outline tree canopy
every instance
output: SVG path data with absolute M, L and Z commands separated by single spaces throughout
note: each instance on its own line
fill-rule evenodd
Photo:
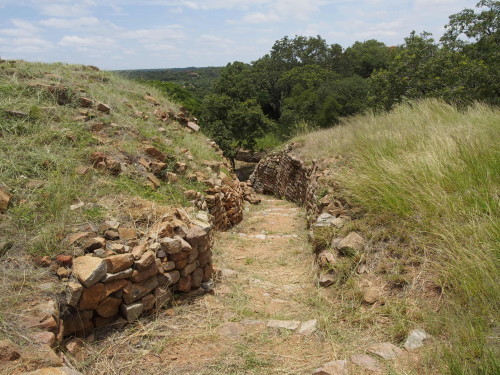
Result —
M 482 0 L 476 6 L 477 10 L 467 9 L 450 16 L 445 33 L 439 41 L 434 40 L 431 34 L 412 32 L 400 46 L 388 46 L 374 39 L 355 43 L 344 50 L 339 44 L 328 44 L 322 37 L 287 36 L 275 42 L 269 53 L 250 64 L 235 62 L 226 65 L 214 86 L 213 93 L 203 102 L 201 119 L 210 136 L 218 140 L 226 154 L 231 157 L 238 147 L 252 148 L 256 145 L 255 138 L 272 132 L 283 139 L 291 136 L 306 123 L 308 127 L 326 127 L 335 125 L 341 116 L 351 116 L 369 109 L 386 110 L 405 100 L 429 97 L 436 97 L 458 105 L 468 105 L 477 100 L 500 105 L 500 1 Z

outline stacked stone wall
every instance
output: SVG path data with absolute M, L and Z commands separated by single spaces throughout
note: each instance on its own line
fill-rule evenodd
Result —
M 116 223 L 108 222 L 102 225 L 96 237 L 89 233 L 77 240 L 75 245 L 82 247 L 87 254 L 74 258 L 66 276 L 66 290 L 60 302 L 60 324 L 59 333 L 61 337 L 73 334 L 80 335 L 88 334 L 92 329 L 102 327 L 114 323 L 120 325 L 134 320 L 144 313 L 149 313 L 169 302 L 174 292 L 191 292 L 202 293 L 210 289 L 212 284 L 212 238 L 213 226 L 209 223 L 197 219 L 191 220 L 183 210 L 177 209 L 173 213 L 166 215 L 143 235 L 131 228 L 115 227 Z
M 316 199 L 317 183 L 317 168 L 315 163 L 309 166 L 295 156 L 291 154 L 291 150 L 288 145 L 284 150 L 270 155 L 260 161 L 256 167 L 254 172 L 250 177 L 249 181 L 256 192 L 264 194 L 270 194 L 293 202 L 305 207 L 308 215 L 308 223 L 318 215 L 318 211 Z

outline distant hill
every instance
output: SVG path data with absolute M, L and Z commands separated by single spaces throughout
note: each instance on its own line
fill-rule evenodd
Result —
M 201 101 L 210 91 L 213 83 L 219 76 L 223 67 L 187 67 L 185 68 L 159 69 L 122 70 L 115 71 L 115 72 L 127 78 L 132 79 L 149 80 L 171 82 L 177 84 L 191 92 L 195 98 Z

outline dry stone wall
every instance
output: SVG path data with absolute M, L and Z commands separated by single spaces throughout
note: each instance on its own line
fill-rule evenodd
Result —
M 150 312 L 161 307 L 170 300 L 173 292 L 203 292 L 212 289 L 212 236 L 213 226 L 205 220 L 190 219 L 183 209 L 177 209 L 153 225 L 147 233 L 141 236 L 139 232 L 132 228 L 122 228 L 118 223 L 110 221 L 104 223 L 99 230 L 98 236 L 94 237 L 90 234 L 82 234 L 78 240 L 86 254 L 72 259 L 59 259 L 59 261 L 72 262 L 72 268 L 66 268 L 66 291 L 61 302 L 60 337 L 74 334 L 84 336 L 95 328 L 99 328 L 113 323 L 120 325 L 137 319 L 141 314 Z
M 287 146 L 284 150 L 270 155 L 260 161 L 254 172 L 250 177 L 249 181 L 257 193 L 270 194 L 285 199 L 303 206 L 306 208 L 308 215 L 308 221 L 314 219 L 317 215 L 316 193 L 317 187 L 317 168 L 315 163 L 309 166 L 305 165 L 303 161 L 291 154 L 291 147 Z

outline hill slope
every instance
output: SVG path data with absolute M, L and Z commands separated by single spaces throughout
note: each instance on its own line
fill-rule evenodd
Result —
M 363 213 L 355 226 L 370 239 L 373 250 L 363 258 L 371 272 L 367 275 L 348 274 L 350 281 L 372 277 L 381 279 L 386 286 L 398 290 L 399 308 L 391 311 L 389 304 L 374 314 L 389 317 L 395 340 L 414 326 L 423 326 L 442 341 L 430 355 L 438 353 L 450 374 L 492 374 L 499 370 L 498 356 L 499 344 L 494 338 L 499 328 L 498 302 L 500 298 L 499 261 L 500 218 L 499 214 L 500 164 L 500 110 L 478 104 L 462 112 L 439 101 L 428 100 L 400 106 L 388 113 L 355 117 L 345 121 L 341 126 L 296 138 L 294 150 L 307 160 L 317 159 L 332 171 L 323 178 L 324 193 L 335 191 Z M 352 282 L 345 282 L 342 292 L 348 295 Z M 431 365 L 427 373 L 436 373 Z
M 207 185 L 187 180 L 188 173 L 203 169 L 202 162 L 223 160 L 202 134 L 188 132 L 175 119 L 179 114 L 179 106 L 164 99 L 158 91 L 105 72 L 97 71 L 90 67 L 55 64 L 36 64 L 21 62 L 5 62 L 0 65 L 0 158 L 2 162 L 0 173 L 3 189 L 9 191 L 12 196 L 9 209 L 1 225 L 6 237 L 16 238 L 13 251 L 23 250 L 41 255 L 53 255 L 62 250 L 60 238 L 68 228 L 78 223 L 96 222 L 101 219 L 118 215 L 124 203 L 137 198 L 163 204 L 187 206 L 191 205 L 182 192 L 189 189 L 202 190 Z M 146 168 L 141 157 L 157 151 L 161 153 L 162 162 Z M 169 173 L 183 172 L 167 183 L 155 181 L 150 172 L 163 181 Z M 71 209 L 70 206 L 81 203 L 83 207 Z M 105 165 L 100 164 L 102 157 L 106 155 Z

